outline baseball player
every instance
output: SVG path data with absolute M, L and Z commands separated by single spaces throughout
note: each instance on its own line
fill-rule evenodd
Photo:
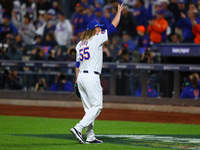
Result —
M 78 87 L 81 97 L 85 113 L 85 115 L 79 123 L 77 123 L 75 127 L 70 130 L 72 134 L 76 137 L 80 144 L 85 144 L 84 140 L 82 136 L 82 130 L 86 127 L 86 138 L 87 136 L 86 142 L 87 144 L 94 143 L 103 143 L 103 141 L 96 139 L 93 129 L 94 125 L 94 121 L 101 111 L 103 107 L 103 103 L 102 88 L 100 84 L 100 74 L 102 69 L 103 53 L 102 46 L 104 42 L 108 40 L 108 36 L 115 31 L 118 24 L 120 20 L 121 12 L 123 9 L 123 4 L 118 5 L 118 11 L 110 26 L 106 30 L 102 31 L 100 27 L 103 26 L 99 22 L 95 20 L 91 21 L 87 24 L 87 32 L 86 30 L 80 39 L 82 40 L 77 44 L 76 49 L 77 53 L 76 58 L 76 74 Z

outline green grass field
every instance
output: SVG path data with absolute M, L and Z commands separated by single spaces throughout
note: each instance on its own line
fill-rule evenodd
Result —
M 126 122 L 124 121 L 106 121 L 96 120 L 94 129 L 97 138 L 101 139 L 105 142 L 99 145 L 91 144 L 79 144 L 74 137 L 69 133 L 70 128 L 74 126 L 79 120 L 75 119 L 62 119 L 48 118 L 26 117 L 4 116 L 0 116 L 0 150 L 33 150 L 31 149 L 38 150 L 126 150 L 130 149 L 135 150 L 158 150 L 165 149 L 163 150 L 176 149 L 200 149 L 200 125 L 171 124 L 155 123 Z M 83 134 L 86 132 L 84 130 Z

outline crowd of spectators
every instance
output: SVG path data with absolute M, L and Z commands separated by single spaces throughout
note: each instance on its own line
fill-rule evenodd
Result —
M 122 49 L 125 49 L 130 58 L 131 52 L 136 51 L 140 52 L 141 57 L 139 62 L 144 62 L 153 63 L 157 62 L 154 57 L 153 50 L 158 49 L 160 43 L 167 42 L 177 44 L 182 42 L 195 43 L 200 43 L 200 0 L 124 0 L 48 0 L 7 0 L 5 1 L 0 1 L 0 59 L 21 60 L 26 53 L 26 45 L 32 45 L 34 49 L 28 54 L 31 54 L 30 60 L 35 60 L 74 61 L 70 56 L 75 51 L 70 52 L 64 53 L 61 47 L 64 46 L 71 49 L 71 46 L 75 46 L 80 39 L 81 34 L 86 30 L 86 26 L 89 21 L 94 19 L 100 22 L 100 24 L 104 24 L 103 31 L 110 24 L 117 11 L 117 5 L 120 3 L 124 3 L 124 8 L 122 12 L 120 22 L 116 32 L 111 37 L 108 42 L 104 44 L 104 61 L 117 61 L 121 62 L 122 58 L 126 58 L 122 62 L 130 62 L 135 60 L 123 57 Z
M 104 24 L 102 30 L 106 29 L 113 19 L 117 11 L 117 5 L 124 2 L 124 8 L 121 15 L 121 19 L 116 31 L 103 46 L 103 56 L 104 62 L 114 62 L 123 63 L 136 61 L 132 54 L 136 52 L 140 54 L 140 58 L 137 62 L 146 63 L 158 63 L 159 61 L 153 52 L 158 51 L 161 43 L 171 43 L 175 44 L 184 43 L 200 43 L 200 0 L 5 0 L 0 0 L 0 59 L 9 60 L 22 60 L 24 56 L 28 55 L 29 60 L 62 61 L 75 61 L 76 57 L 76 52 L 75 47 L 86 28 L 87 23 L 92 20 L 97 20 L 100 24 Z M 21 85 L 21 79 L 16 76 L 17 72 L 12 71 L 9 73 L 5 71 L 4 76 L 5 80 L 1 84 L 3 88 L 16 89 L 24 89 Z M 73 88 L 71 82 L 66 80 L 64 76 L 59 74 L 51 86 L 50 90 L 54 91 L 65 90 L 69 91 Z M 35 85 L 35 91 L 44 91 L 48 88 L 43 77 Z M 128 78 L 130 73 L 126 71 L 119 71 L 117 78 L 123 82 Z M 107 81 L 105 79 L 101 82 L 104 86 L 104 93 L 108 93 Z M 153 87 L 148 87 L 148 91 L 152 95 Z M 137 93 L 141 94 L 141 89 L 138 89 Z M 105 69 L 103 72 L 107 72 Z

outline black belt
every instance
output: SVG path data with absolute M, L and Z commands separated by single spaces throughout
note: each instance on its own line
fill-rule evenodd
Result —
M 94 74 L 100 75 L 100 73 L 96 71 L 94 71 Z M 83 73 L 89 73 L 89 71 L 85 70 L 84 69 Z

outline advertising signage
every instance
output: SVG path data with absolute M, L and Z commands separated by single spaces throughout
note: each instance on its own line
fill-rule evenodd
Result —
M 178 57 L 176 56 L 180 57 L 178 56 L 183 57 L 199 57 L 200 55 L 200 45 L 194 45 L 196 44 L 188 45 L 185 44 L 181 45 L 183 44 L 173 45 L 163 45 L 165 44 L 161 45 L 161 56 L 174 56 Z

